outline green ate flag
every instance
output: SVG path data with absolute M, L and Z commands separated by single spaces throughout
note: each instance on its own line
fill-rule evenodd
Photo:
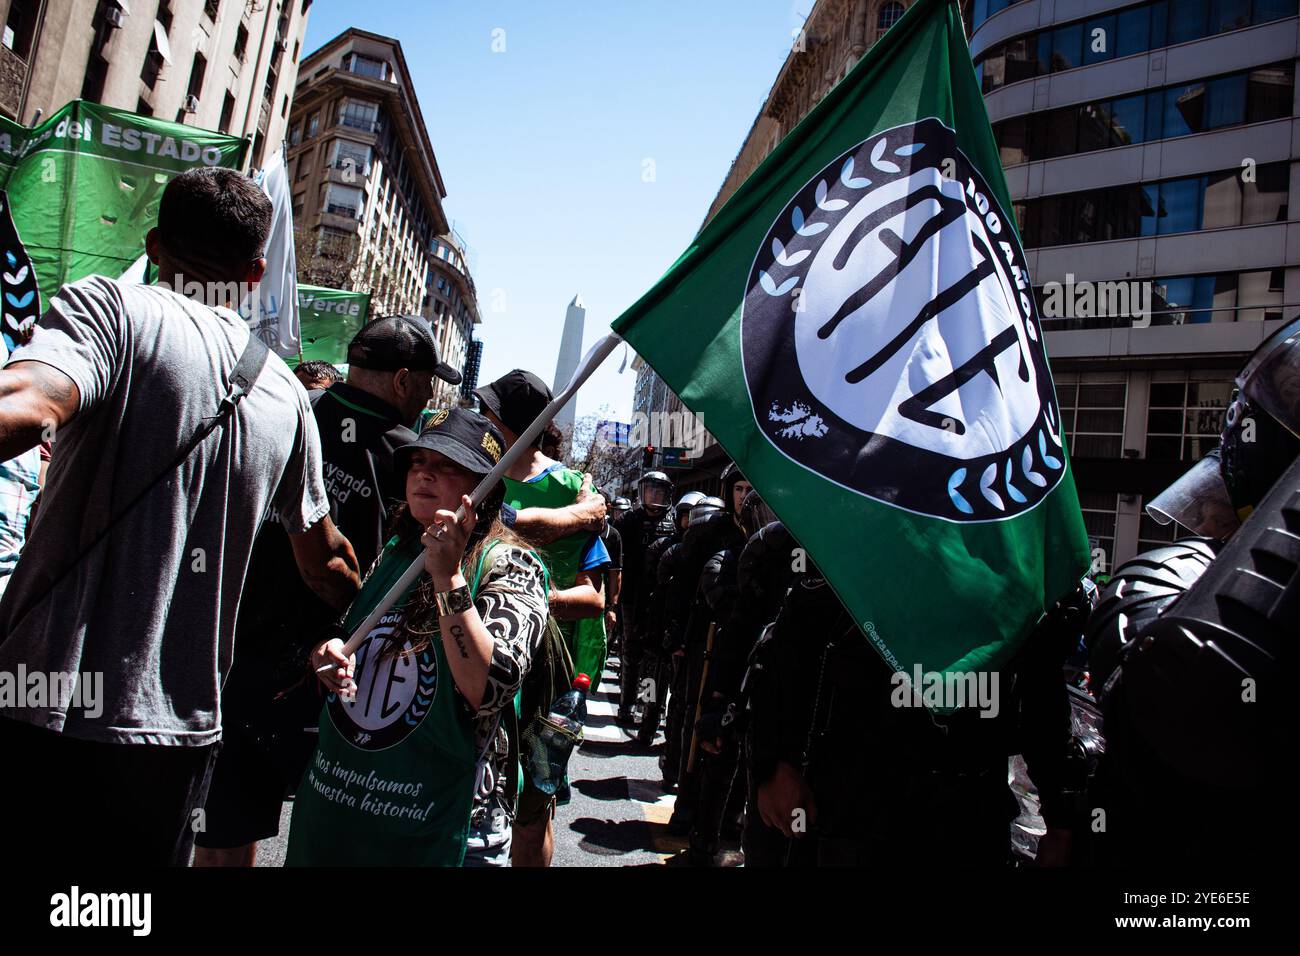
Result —
M 324 361 L 337 365 L 347 363 L 347 348 L 352 338 L 369 319 L 370 294 L 307 285 L 299 283 L 297 287 L 301 327 L 302 361 Z
M 1009 196 L 956 4 L 948 0 L 919 0 L 755 170 L 659 282 L 613 325 L 696 414 L 795 535 L 884 660 L 903 673 L 987 670 L 1003 666 L 1050 604 L 1073 589 L 1088 566 L 1088 548 L 1032 290 Z
M 46 301 L 61 285 L 95 273 L 118 278 L 144 253 L 145 234 L 156 224 L 161 193 L 173 176 L 195 166 L 241 167 L 246 143 L 240 138 L 142 116 L 85 101 L 72 101 L 35 127 L 28 128 L 0 118 L 0 188 L 6 192 L 15 227 L 35 268 L 42 298 Z

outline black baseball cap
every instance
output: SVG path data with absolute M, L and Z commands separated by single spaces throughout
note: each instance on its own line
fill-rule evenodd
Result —
M 505 441 L 499 430 L 486 417 L 467 409 L 454 407 L 436 411 L 415 442 L 399 447 L 394 454 L 394 463 L 399 472 L 403 473 L 409 468 L 411 455 L 416 448 L 439 452 L 452 461 L 478 475 L 487 475 L 500 460 L 505 448 Z
M 488 409 L 516 435 L 521 435 L 551 402 L 553 397 L 551 390 L 538 376 L 525 370 L 515 369 L 491 383 L 477 389 L 475 393 L 484 407 Z
M 380 371 L 396 371 L 403 368 L 430 372 L 446 382 L 455 385 L 461 383 L 462 377 L 454 368 L 440 361 L 432 332 L 421 317 L 400 315 L 380 318 L 368 323 L 357 332 L 349 345 L 347 356 L 349 365 Z

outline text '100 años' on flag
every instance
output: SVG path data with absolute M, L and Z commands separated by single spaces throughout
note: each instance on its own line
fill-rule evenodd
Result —
M 174 175 L 197 166 L 240 167 L 247 144 L 239 138 L 176 123 L 167 122 L 84 101 L 73 101 L 32 129 L 8 122 L 0 123 L 0 189 L 6 190 L 15 226 L 38 275 L 42 297 L 48 298 L 63 284 L 93 274 L 120 276 L 144 251 L 144 236 L 156 222 L 162 191 Z
M 699 415 L 818 565 L 867 638 L 896 671 L 974 671 L 1003 666 L 1048 606 L 1074 588 L 1089 564 L 1086 539 L 1023 250 L 956 5 L 946 0 L 919 0 L 756 169 L 657 284 L 613 324 L 692 410 Z

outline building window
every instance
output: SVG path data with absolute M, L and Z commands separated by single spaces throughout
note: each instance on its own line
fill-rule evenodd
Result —
M 1150 92 L 1024 115 L 999 122 L 994 129 L 1006 165 L 1134 144 L 1290 117 L 1294 92 L 1294 61 L 1287 62 Z
M 312 139 L 317 134 L 319 123 L 319 111 L 311 113 L 308 117 L 306 126 L 305 139 Z
M 1075 376 L 1066 374 L 1056 376 L 1057 395 L 1061 413 L 1061 422 L 1071 455 L 1076 458 L 1118 458 L 1122 456 L 1124 423 L 1128 381 L 1124 376 L 1087 374 Z
M 342 169 L 345 174 L 350 170 L 358 176 L 366 176 L 370 171 L 370 147 L 350 142 L 346 139 L 336 139 L 334 143 L 334 159 L 329 162 L 336 169 Z
M 1107 559 L 1116 552 L 1114 543 L 1118 509 L 1118 494 L 1111 492 L 1104 492 L 1079 489 L 1078 493 L 1081 511 L 1089 541 L 1090 552 L 1100 548 Z
M 358 75 L 383 80 L 388 79 L 388 64 L 383 60 L 354 53 L 350 53 L 343 58 L 344 69 Z
M 209 19 L 214 22 L 219 18 L 220 6 L 221 0 L 204 0 L 204 12 Z
M 292 147 L 299 145 L 302 139 L 302 129 L 301 124 L 295 124 L 290 131 L 289 138 L 289 145 Z
M 896 2 L 885 2 L 879 9 L 877 17 L 877 34 L 878 38 L 890 29 L 902 16 L 904 12 L 903 4 Z
M 364 202 L 362 191 L 357 188 L 332 183 L 327 186 L 325 201 L 326 212 L 355 219 L 359 218 L 363 210 Z
M 9 9 L 0 41 L 7 48 L 23 60 L 29 59 L 33 40 L 39 20 L 38 13 L 40 6 L 39 0 L 13 0 Z
M 154 32 L 151 37 L 148 49 L 141 72 L 141 79 L 150 90 L 154 89 L 163 66 L 166 61 L 160 45 L 160 36 L 165 44 L 165 33 L 161 29 L 161 20 L 155 24 Z
M 347 99 L 340 110 L 339 121 L 341 125 L 367 132 L 374 132 L 378 116 L 378 104 L 371 102 L 353 99 Z
M 219 131 L 228 135 L 231 131 L 231 127 L 235 106 L 235 97 L 231 92 L 227 91 L 224 97 L 219 126 Z
M 1231 397 L 1233 382 L 1224 378 L 1215 378 L 1213 373 L 1165 371 L 1155 371 L 1150 387 L 1145 458 L 1150 459 L 1196 461 L 1218 446 L 1224 413 Z
M 187 95 L 197 98 L 201 96 L 206 73 L 207 60 L 200 52 L 195 52 L 187 89 Z
M 1289 161 L 1256 166 L 1254 182 L 1242 182 L 1240 168 L 1207 175 L 1044 197 L 1025 201 L 1022 240 L 1028 248 L 1182 233 L 1199 230 L 1287 221 Z
M 233 52 L 235 57 L 242 62 L 245 61 L 249 35 L 247 28 L 242 23 L 237 26 L 236 38 Z
M 987 93 L 1009 83 L 1112 58 L 1131 55 L 1297 15 L 1295 0 L 1157 0 L 1107 15 L 1083 20 L 1014 38 L 984 53 L 975 64 L 982 88 Z M 1093 29 L 1109 27 L 1106 51 L 1093 51 Z M 981 23 L 981 8 L 987 3 L 989 10 L 1004 0 L 975 0 L 974 24 Z

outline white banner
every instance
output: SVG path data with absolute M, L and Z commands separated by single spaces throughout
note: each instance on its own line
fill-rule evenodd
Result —
M 298 304 L 291 199 L 286 167 L 282 152 L 277 152 L 266 167 L 253 177 L 272 201 L 273 209 L 272 228 L 265 247 L 267 267 L 263 278 L 257 289 L 258 302 L 244 302 L 241 312 L 264 343 L 282 357 L 300 355 L 301 337 Z

